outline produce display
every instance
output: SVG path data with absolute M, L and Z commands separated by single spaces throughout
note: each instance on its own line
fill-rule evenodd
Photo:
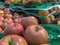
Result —
M 59 43 L 60 41 L 59 42 L 60 38 L 60 1 L 58 0 L 1 0 L 0 5 L 0 45 L 60 45 Z

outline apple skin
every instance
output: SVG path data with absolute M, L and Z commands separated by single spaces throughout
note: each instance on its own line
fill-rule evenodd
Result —
M 36 19 L 34 16 L 28 16 L 30 17 L 25 17 L 21 18 L 21 23 L 24 27 L 25 28 L 29 26 L 30 25 L 37 25 L 38 23 L 37 17 Z
M 4 11 L 2 10 L 0 10 L 0 16 L 4 17 Z M 0 6 L 0 8 L 1 8 L 1 7 Z
M 11 22 L 7 23 L 9 22 L 5 22 L 2 24 L 2 28 L 5 29 L 5 28 L 8 24 L 11 28 L 12 26 L 13 28 L 14 22 Z
M 10 35 L 3 37 L 0 41 L 0 45 L 28 45 L 28 44 L 24 38 L 18 35 Z
M 10 1 L 6 1 L 4 2 L 6 6 L 10 6 Z
M 49 12 L 50 13 L 54 11 L 53 8 L 48 10 Z
M 55 16 L 53 15 L 50 16 L 51 21 L 54 21 L 55 20 Z
M 57 20 L 57 25 L 59 25 L 60 27 L 60 20 Z
M 53 10 L 57 10 L 57 7 L 53 7 Z
M 12 18 L 14 16 L 11 14 L 5 14 L 4 18 Z
M 10 26 L 10 25 L 5 26 L 5 27 L 4 31 L 5 35 L 15 34 L 16 35 L 23 35 L 24 31 L 24 29 L 22 25 L 18 23 L 14 23 L 14 24 Z
M 49 12 L 48 10 L 40 10 L 39 12 L 38 10 L 38 15 L 41 16 L 48 16 Z
M 20 15 L 16 13 L 14 13 L 13 19 L 20 18 Z
M 29 0 L 22 0 L 22 4 L 25 6 L 28 6 L 26 5 L 30 4 Z
M 5 8 L 4 11 L 5 14 L 11 14 L 11 11 L 7 8 Z
M 58 6 L 57 8 L 58 12 L 60 12 L 60 8 Z
M 14 4 L 18 4 L 22 2 L 22 0 L 10 0 L 10 2 Z
M 14 22 L 17 23 L 21 23 L 21 18 L 18 18 L 14 19 Z
M 13 19 L 11 18 L 5 18 L 4 23 L 9 23 L 13 22 Z
M 3 10 L 3 8 L 4 7 L 0 6 L 0 10 Z
M 41 26 L 37 25 L 31 25 L 27 27 L 24 34 L 24 38 L 26 39 L 28 43 L 34 45 L 38 45 L 43 44 L 48 42 L 48 34 L 46 30 Z
M 0 16 L 0 21 L 4 21 L 4 17 Z

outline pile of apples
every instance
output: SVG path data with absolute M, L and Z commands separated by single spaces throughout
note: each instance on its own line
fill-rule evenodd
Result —
M 49 14 L 52 13 L 53 11 L 57 11 L 58 13 L 60 13 L 60 7 L 56 6 L 55 7 L 52 7 L 48 9 L 45 9 L 45 10 L 39 10 L 38 13 L 38 15 L 43 17 L 47 17 Z M 47 18 L 45 18 L 44 20 L 41 21 L 41 23 L 43 23 L 43 24 L 50 24 L 51 22 L 54 22 L 55 23 L 54 21 L 56 20 L 56 18 L 58 18 L 59 17 L 60 18 L 60 16 L 58 16 L 56 17 L 56 15 L 53 14 Z M 57 25 L 60 25 L 60 21 L 58 21 L 58 19 L 57 20 L 56 23 Z M 60 20 L 60 19 L 59 19 Z
M 46 30 L 41 26 L 38 25 L 38 19 L 36 17 L 32 16 L 26 16 L 26 18 L 23 14 L 13 13 L 7 8 L 4 8 L 0 6 L 0 34 L 3 33 L 4 33 L 5 36 L 1 39 L 0 40 L 0 45 L 49 45 L 48 42 L 48 34 Z
M 5 0 L 5 5 L 6 3 L 9 7 L 10 3 L 19 4 L 20 3 L 24 5 L 25 6 L 29 5 L 30 4 L 35 4 L 45 2 L 57 2 L 57 0 Z

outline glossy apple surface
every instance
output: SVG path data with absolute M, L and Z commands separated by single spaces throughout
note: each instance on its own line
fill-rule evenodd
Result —
M 24 34 L 24 38 L 26 39 L 28 43 L 34 45 L 38 45 L 43 44 L 48 42 L 48 34 L 46 30 L 42 27 L 38 25 L 31 25 L 27 27 Z
M 0 45 L 28 45 L 25 39 L 20 36 L 16 35 L 10 35 L 6 36 L 0 40 Z
M 14 23 L 12 26 L 11 24 L 9 25 L 8 23 L 7 27 L 6 25 L 4 31 L 5 35 L 16 34 L 20 34 L 21 36 L 24 32 L 24 29 L 22 25 L 18 23 Z
M 25 17 L 21 18 L 21 23 L 24 27 L 25 28 L 30 25 L 37 25 L 38 23 L 37 17 L 36 19 L 34 16 L 28 16 L 30 17 Z

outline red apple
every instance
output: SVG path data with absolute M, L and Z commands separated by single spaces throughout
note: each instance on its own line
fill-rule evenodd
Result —
M 0 6 L 0 10 L 4 9 L 2 8 L 4 7 Z
M 13 28 L 14 22 L 5 22 L 2 24 L 2 28 L 5 29 L 5 28 L 8 24 L 11 28 L 12 26 Z
M 60 12 L 60 8 L 58 7 L 57 6 L 57 11 Z
M 10 6 L 10 1 L 6 1 L 4 2 L 6 6 Z
M 53 8 L 48 10 L 49 12 L 50 13 L 54 11 Z
M 33 16 L 28 16 L 30 17 L 25 17 L 21 18 L 21 23 L 24 27 L 25 28 L 30 25 L 37 25 L 38 23 L 37 18 L 36 18 Z
M 23 37 L 16 35 L 10 35 L 3 37 L 0 41 L 0 45 L 28 45 L 26 41 Z
M 11 18 L 5 18 L 4 23 L 9 23 L 13 22 L 13 19 Z
M 21 18 L 18 18 L 14 19 L 14 22 L 17 23 L 21 23 Z
M 1 15 L 3 18 L 5 14 L 3 13 Z
M 14 16 L 11 14 L 5 14 L 5 16 L 3 17 L 8 18 L 12 18 Z
M 23 35 L 24 31 L 24 29 L 22 25 L 18 23 L 15 23 L 15 24 L 11 26 L 9 25 L 6 26 L 4 30 L 5 35 L 16 34 L 18 34 Z
M 16 13 L 14 13 L 13 19 L 20 18 L 20 15 Z
M 48 34 L 46 30 L 41 26 L 37 25 L 31 25 L 27 27 L 24 34 L 24 38 L 26 39 L 28 43 L 34 45 L 38 45 L 43 44 L 48 42 Z
M 4 21 L 4 17 L 0 16 L 0 21 Z
M 57 10 L 57 7 L 53 7 L 53 10 Z
M 7 8 L 5 8 L 4 11 L 5 14 L 11 14 L 11 11 Z

